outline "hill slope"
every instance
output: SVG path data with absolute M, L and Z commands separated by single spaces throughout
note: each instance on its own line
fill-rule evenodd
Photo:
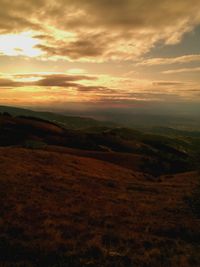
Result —
M 48 112 L 44 112 L 34 111 L 29 109 L 25 109 L 13 107 L 5 106 L 0 106 L 0 113 L 4 113 L 5 112 L 10 114 L 13 116 L 24 116 L 29 117 L 38 118 L 50 121 L 58 124 L 63 127 L 67 129 L 85 129 L 89 127 L 111 127 L 117 125 L 117 124 L 111 122 L 95 120 L 95 119 L 83 117 L 73 116 L 68 116 L 56 113 Z
M 0 166 L 1 172 L 0 179 L 1 197 L 0 244 L 1 266 L 53 267 L 57 266 L 66 267 L 103 266 L 107 267 L 134 266 L 152 266 L 156 267 L 165 266 L 198 266 L 199 260 L 199 240 L 200 236 L 199 221 L 192 213 L 184 199 L 191 194 L 198 184 L 198 176 L 194 173 L 181 174 L 170 178 L 163 177 L 161 182 L 151 182 L 141 173 L 125 169 L 109 163 L 89 158 L 55 152 L 8 147 L 0 148 Z
M 136 166 L 135 162 L 141 164 L 137 168 L 156 176 L 163 174 L 175 173 L 192 170 L 196 168 L 197 161 L 200 145 L 200 139 L 188 137 L 183 137 L 177 138 L 145 133 L 125 128 L 104 128 L 98 127 L 86 130 L 82 130 L 66 129 L 55 123 L 50 122 L 43 119 L 30 117 L 13 117 L 9 115 L 0 115 L 0 146 L 6 146 L 13 145 L 37 148 L 45 147 L 49 145 L 54 145 L 67 148 L 75 148 L 81 150 L 93 151 L 94 153 L 88 153 L 94 158 L 106 160 L 133 169 L 132 166 Z M 101 151 L 105 153 L 95 153 Z

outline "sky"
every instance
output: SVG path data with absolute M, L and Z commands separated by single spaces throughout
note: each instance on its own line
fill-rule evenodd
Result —
M 41 107 L 51 109 L 59 108 L 86 109 L 90 107 L 116 108 L 121 109 L 125 108 L 153 106 L 185 105 L 198 106 L 200 102 L 200 0 L 194 0 L 65 0 L 0 0 L 0 105 L 6 105 L 32 107 Z

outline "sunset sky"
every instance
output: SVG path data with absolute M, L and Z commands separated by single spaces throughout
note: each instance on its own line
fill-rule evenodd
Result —
M 7 105 L 36 107 L 67 107 L 78 106 L 130 107 L 136 105 L 148 105 L 148 103 L 181 103 L 200 104 L 200 0 L 73 0 L 0 0 L 0 105 Z

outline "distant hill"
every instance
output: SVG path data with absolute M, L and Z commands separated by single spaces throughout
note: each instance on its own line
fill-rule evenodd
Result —
M 19 116 L 34 117 L 39 118 L 53 122 L 58 124 L 65 128 L 70 129 L 85 129 L 91 127 L 112 127 L 117 126 L 117 124 L 109 121 L 100 121 L 90 118 L 81 117 L 75 116 L 67 116 L 60 114 L 48 112 L 42 112 L 19 108 L 7 106 L 0 106 L 0 113 L 2 113 L 6 112 L 12 115 L 13 116 Z
M 137 169 L 156 176 L 187 171 L 195 169 L 198 164 L 198 160 L 200 148 L 200 138 L 196 138 L 181 136 L 177 136 L 173 137 L 137 131 L 132 129 L 116 127 L 112 128 L 105 127 L 93 127 L 81 129 L 68 129 L 53 122 L 30 116 L 12 116 L 8 114 L 0 115 L 0 146 L 19 146 L 36 149 L 37 148 L 43 149 L 48 146 L 57 146 L 67 148 L 72 148 L 80 150 L 95 151 L 89 154 L 89 157 L 96 158 L 115 163 L 117 165 L 123 166 L 129 169 Z M 96 152 L 102 152 L 102 154 L 95 153 Z M 88 156 L 86 153 L 82 156 Z
M 155 134 L 155 133 L 167 136 L 171 136 L 175 137 L 180 136 L 191 137 L 196 138 L 200 138 L 200 131 L 189 131 L 177 129 L 172 128 L 168 127 L 153 127 L 151 130 L 151 132 Z
M 115 112 L 97 113 L 96 118 L 101 117 L 103 117 L 114 122 L 124 126 L 124 127 L 128 127 L 147 130 L 153 127 L 167 127 L 181 130 L 192 131 L 200 131 L 200 116 L 198 116 L 198 111 L 196 115 L 197 116 L 193 116 L 175 115 L 177 114 L 171 115 L 161 114 L 141 113 L 133 112 L 125 113 L 121 113 L 118 111 L 119 112 Z

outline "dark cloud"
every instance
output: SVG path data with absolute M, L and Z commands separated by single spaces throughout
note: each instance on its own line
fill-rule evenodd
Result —
M 44 36 L 43 39 L 50 40 L 44 44 L 40 44 L 35 47 L 38 48 L 43 51 L 48 55 L 53 56 L 59 56 L 68 58 L 73 59 L 77 59 L 85 57 L 88 58 L 95 58 L 101 56 L 103 56 L 106 51 L 106 49 L 108 41 L 108 37 L 104 34 L 100 34 L 96 34 L 92 35 L 82 36 L 78 39 L 75 41 L 71 41 L 65 40 L 53 40 L 53 36 Z
M 75 14 L 67 19 L 66 20 L 66 24 L 77 27 L 77 16 L 74 15 L 78 13 L 80 20 L 79 26 L 93 28 L 97 26 L 103 26 L 121 29 L 131 30 L 134 28 L 141 28 L 145 27 L 150 28 L 155 27 L 157 28 L 172 25 L 175 21 L 178 22 L 182 19 L 191 19 L 195 20 L 198 16 L 197 6 L 199 6 L 199 0 L 177 0 L 176 2 L 172 0 L 133 0 L 109 0 L 111 1 L 103 0 L 76 0 L 72 1 L 70 0 L 60 0 L 62 1 L 57 1 L 59 9 L 61 6 L 63 13 L 67 12 L 64 6 L 69 7 L 70 13 Z M 57 17 L 58 20 L 62 19 L 62 17 Z M 88 18 L 83 20 L 82 18 Z
M 5 78 L 1 78 L 0 76 L 0 87 L 7 88 L 14 87 L 18 87 L 23 86 L 23 83 L 21 82 L 14 81 L 10 79 Z
M 35 12 L 37 9 L 37 14 L 39 14 L 41 9 L 45 7 L 45 1 L 41 0 L 28 1 L 22 0 L 12 1 L 12 2 L 5 0 L 1 0 L 0 5 L 0 33 L 12 33 L 31 29 L 34 30 L 39 30 L 42 28 L 40 22 L 34 19 L 36 12 Z
M 80 84 L 79 82 L 85 80 L 96 80 L 97 78 L 92 76 L 82 75 L 76 75 L 54 74 L 43 75 L 39 74 L 17 74 L 19 75 L 14 75 L 12 79 L 4 78 L 0 77 L 0 87 L 3 88 L 27 87 L 29 86 L 48 87 L 50 87 L 72 88 L 80 92 L 85 92 L 102 93 L 106 94 L 107 93 L 112 93 L 115 91 L 111 89 L 103 86 L 92 86 Z M 36 81 L 31 81 L 21 82 L 20 79 L 27 78 L 32 78 L 34 77 L 40 79 Z M 17 78 L 19 81 L 14 80 Z
M 62 87 L 67 87 L 72 86 L 75 84 L 72 82 L 76 81 L 87 80 L 96 80 L 96 77 L 83 75 L 74 75 L 56 74 L 52 74 L 50 75 L 45 75 L 39 80 L 33 83 L 33 85 L 42 86 L 48 86 L 55 87 L 53 86 Z
M 181 82 L 177 82 L 165 81 L 161 82 L 163 81 L 159 82 L 153 82 L 153 85 L 158 86 L 175 86 L 182 85 L 185 84 Z
M 149 51 L 159 40 L 167 44 L 174 44 L 180 41 L 184 33 L 190 31 L 200 23 L 200 1 L 198 0 L 130 0 L 81 0 L 21 0 L 13 1 L 1 0 L 0 19 L 0 33 L 7 33 L 34 30 L 33 36 L 41 41 L 38 47 L 50 57 L 58 56 L 74 60 L 95 60 L 122 59 L 124 60 L 138 57 Z M 64 33 L 71 33 L 73 37 L 69 37 L 64 35 L 59 37 L 56 31 L 61 31 Z

